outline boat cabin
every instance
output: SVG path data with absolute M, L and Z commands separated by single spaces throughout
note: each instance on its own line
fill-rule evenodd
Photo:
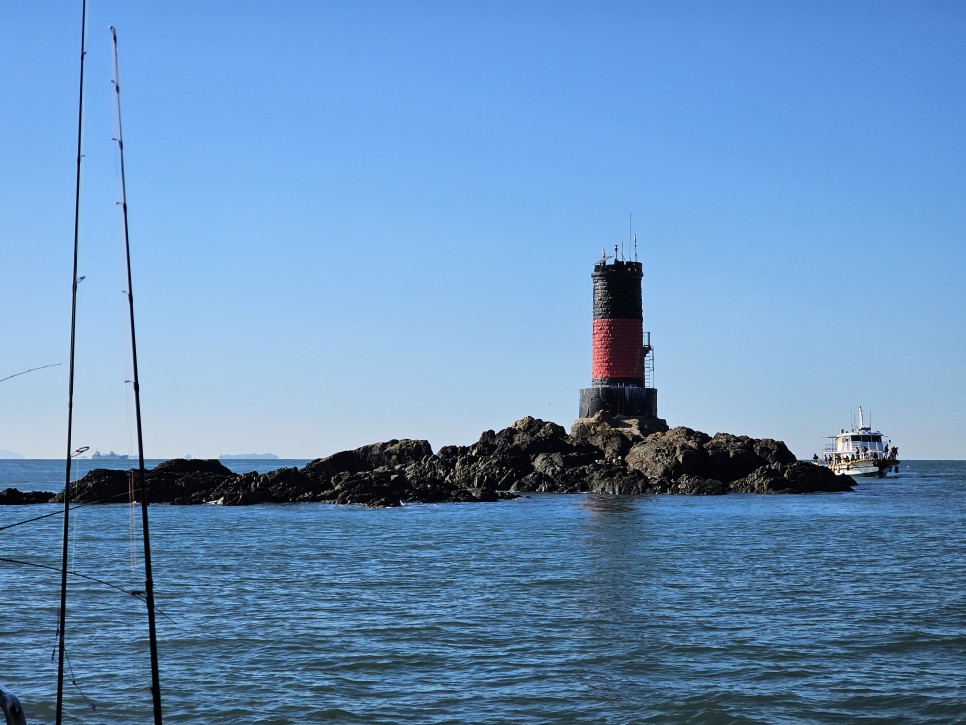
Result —
M 888 453 L 889 447 L 888 442 L 883 440 L 883 435 L 877 431 L 873 432 L 870 428 L 866 427 L 847 432 L 842 428 L 837 436 L 833 436 L 835 443 L 831 451 L 836 454 L 857 454 Z
M 875 460 L 889 459 L 896 456 L 896 449 L 890 448 L 891 444 L 880 431 L 873 431 L 870 426 L 865 425 L 863 412 L 860 405 L 859 410 L 859 426 L 848 431 L 842 428 L 838 434 L 829 438 L 835 442 L 825 447 L 825 460 L 832 463 L 840 461 Z

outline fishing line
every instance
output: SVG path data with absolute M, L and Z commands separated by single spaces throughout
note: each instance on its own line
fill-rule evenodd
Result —
M 76 555 L 78 547 L 77 540 L 79 530 L 80 517 L 75 517 L 72 533 L 70 565 L 70 573 L 76 573 Z M 79 470 L 75 464 L 72 468 L 73 478 L 72 485 L 75 493 L 77 489 Z M 79 448 L 71 458 L 79 456 L 83 451 Z M 65 501 L 69 499 L 65 491 Z
M 134 469 L 128 470 L 129 536 L 129 556 L 132 575 L 137 563 L 136 558 L 137 549 L 136 544 L 136 520 L 135 516 L 136 510 Z
M 60 365 L 62 363 L 58 363 L 45 365 L 16 373 L 3 378 L 0 378 L 0 382 L 3 382 L 12 378 L 32 372 Z
M 92 711 L 96 711 L 96 705 L 84 692 L 80 687 L 74 674 L 69 656 L 65 654 L 68 673 L 68 679 L 70 683 L 80 695 L 87 704 L 88 704 Z
M 92 711 L 96 711 L 96 705 L 84 692 L 80 687 L 74 674 L 69 656 L 65 651 L 64 659 L 66 664 L 67 678 L 71 685 L 73 685 L 76 690 L 87 704 L 88 704 Z M 53 662 L 57 652 L 55 648 L 51 653 L 51 662 Z
M 19 521 L 1 526 L 0 527 L 0 531 L 2 531 L 22 525 L 35 522 L 37 521 L 55 516 L 59 516 L 63 514 L 62 509 L 54 512 Z M 91 504 L 77 504 L 79 505 L 70 507 L 71 512 L 77 510 L 75 509 Z
M 77 578 L 93 582 L 110 588 L 123 593 L 136 599 L 143 603 L 146 603 L 145 593 L 141 590 L 133 589 L 126 589 L 121 586 L 102 579 L 75 571 L 71 571 L 70 575 Z M 60 572 L 60 568 L 55 566 L 6 557 L 0 557 L 0 562 L 3 562 Z M 154 611 L 173 623 L 177 623 L 173 618 L 155 606 Z
M 90 506 L 110 503 L 129 496 L 129 492 L 124 492 L 109 497 L 74 505 L 70 507 L 70 511 L 74 511 L 78 509 Z M 63 515 L 63 510 L 59 510 L 53 512 L 22 520 L 0 526 L 0 531 L 52 517 Z

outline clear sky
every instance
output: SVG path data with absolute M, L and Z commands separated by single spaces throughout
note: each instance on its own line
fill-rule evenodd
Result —
M 907 458 L 966 458 L 966 4 L 959 2 L 503 2 L 230 2 L 89 0 L 86 91 L 74 444 L 134 453 L 126 308 L 113 111 L 110 24 L 118 28 L 127 180 L 146 454 L 150 458 L 256 452 L 310 458 L 388 438 L 427 438 L 434 445 L 467 444 L 528 414 L 569 426 L 590 376 L 592 266 L 604 247 L 627 243 L 630 214 L 644 268 L 645 328 L 653 333 L 660 414 L 672 425 L 782 439 L 801 457 L 811 456 L 860 404 Z M 0 377 L 43 364 L 63 364 L 0 383 L 0 447 L 36 458 L 65 454 L 80 14 L 80 1 L 9 0 L 0 5 L 0 244 Z

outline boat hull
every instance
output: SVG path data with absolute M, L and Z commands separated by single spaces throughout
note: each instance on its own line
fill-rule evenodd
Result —
M 898 467 L 899 461 L 894 459 L 886 460 L 862 460 L 847 462 L 837 462 L 827 465 L 831 470 L 838 475 L 848 475 L 854 477 L 861 477 L 870 476 L 883 477 L 889 474 L 890 471 L 898 472 Z

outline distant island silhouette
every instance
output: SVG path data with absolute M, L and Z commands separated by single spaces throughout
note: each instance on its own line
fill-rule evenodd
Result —
M 23 459 L 24 457 L 22 454 L 12 451 L 5 449 L 0 449 L 0 459 Z
M 243 454 L 220 454 L 219 460 L 253 459 L 276 459 L 280 458 L 276 454 L 270 453 L 264 453 L 260 454 L 256 453 L 247 453 Z

